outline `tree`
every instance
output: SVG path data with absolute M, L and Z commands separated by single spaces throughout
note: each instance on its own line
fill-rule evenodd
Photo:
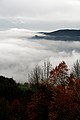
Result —
M 29 82 L 32 84 L 35 84 L 38 89 L 40 78 L 41 80 L 41 69 L 37 64 L 35 67 L 28 75 Z
M 80 61 L 78 59 L 74 64 L 72 69 L 72 73 L 76 76 L 77 79 L 80 79 Z
M 28 75 L 29 82 L 32 84 L 36 84 L 37 89 L 38 87 L 40 82 L 41 83 L 46 83 L 47 86 L 48 82 L 50 76 L 51 64 L 49 61 L 45 61 L 41 67 L 38 65 L 36 65 L 33 69 Z
M 64 61 L 62 62 L 57 66 L 55 67 L 56 68 L 50 71 L 50 78 L 49 83 L 50 81 L 51 85 L 53 84 L 54 85 L 61 85 L 65 86 L 67 84 L 68 74 L 68 68 L 65 62 Z
M 48 120 L 49 119 L 48 116 L 48 106 L 50 99 L 50 95 L 52 94 L 48 93 L 47 88 L 45 85 L 41 85 L 40 87 L 39 85 L 39 88 L 37 92 L 32 95 L 31 100 L 27 106 L 26 105 L 25 115 L 28 120 Z
M 49 60 L 45 61 L 44 61 L 41 71 L 41 75 L 42 73 L 41 78 L 42 82 L 43 82 L 47 83 L 45 84 L 48 85 L 48 81 L 50 76 L 50 72 L 52 67 L 52 65 Z

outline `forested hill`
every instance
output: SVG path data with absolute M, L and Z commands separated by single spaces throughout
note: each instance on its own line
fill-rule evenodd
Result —
M 51 32 L 38 32 L 41 34 L 37 35 L 36 35 L 33 37 L 31 38 L 38 39 L 42 39 L 51 40 L 55 40 L 68 41 L 80 41 L 80 30 L 70 29 L 62 29 L 64 30 L 59 30 Z
M 46 33 L 48 32 L 44 32 L 42 33 L 46 35 L 59 36 L 80 36 L 80 30 L 68 29 L 62 29 L 64 30 L 59 30 L 52 32 L 50 32 Z

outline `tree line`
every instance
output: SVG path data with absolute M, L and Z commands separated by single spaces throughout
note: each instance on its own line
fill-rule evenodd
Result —
M 44 62 L 43 66 L 39 66 L 37 64 L 34 68 L 28 75 L 29 82 L 23 83 L 16 83 L 14 79 L 13 81 L 13 78 L 8 78 L 1 76 L 0 77 L 0 120 L 80 120 L 80 62 L 78 59 L 74 64 L 72 69 L 70 73 L 68 67 L 64 61 L 63 61 L 58 65 L 54 68 L 52 68 L 52 66 L 50 62 L 48 61 Z

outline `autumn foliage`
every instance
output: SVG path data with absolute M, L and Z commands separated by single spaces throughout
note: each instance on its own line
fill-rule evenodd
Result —
M 9 81 L 11 80 L 3 77 L 0 77 L 0 99 L 0 120 L 80 120 L 80 81 L 73 73 L 69 73 L 69 71 L 68 67 L 64 61 L 60 63 L 60 64 L 50 71 L 50 74 L 49 79 L 47 84 L 46 86 L 46 82 L 42 83 L 39 83 L 38 89 L 33 90 L 31 86 L 26 84 L 27 86 L 23 85 L 18 85 L 20 84 L 15 83 L 15 81 L 11 79 L 12 82 Z M 1 94 L 4 92 L 6 94 Z M 26 88 L 28 86 L 28 88 L 27 90 Z M 21 89 L 21 88 L 25 88 L 25 89 Z M 9 92 L 10 89 L 11 92 Z M 6 83 L 4 82 L 7 81 Z M 3 78 L 3 82 L 2 80 Z M 8 90 L 8 94 L 7 93 Z M 5 91 L 2 91 L 3 90 Z

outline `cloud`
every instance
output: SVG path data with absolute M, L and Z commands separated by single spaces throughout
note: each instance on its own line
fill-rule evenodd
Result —
M 32 36 L 37 32 L 27 30 L 25 29 L 18 29 L 14 28 L 16 29 L 11 29 L 3 31 L 0 31 L 0 75 L 3 75 L 8 77 L 12 77 L 18 82 L 23 82 L 27 81 L 27 73 L 32 69 L 35 64 L 41 64 L 45 59 L 49 58 L 53 65 L 54 66 L 56 66 L 60 62 L 64 60 L 66 61 L 70 68 L 72 66 L 76 59 L 80 59 L 80 42 L 71 42 L 57 41 L 39 40 L 33 40 L 28 38 Z
M 70 42 L 58 41 L 38 40 L 33 40 L 29 39 L 29 37 L 34 35 L 37 33 L 34 31 L 26 30 L 27 27 L 27 29 L 36 30 L 51 30 L 63 28 L 79 28 L 80 20 L 80 0 L 0 0 L 0 31 L 1 29 L 0 33 L 0 74 L 10 77 L 12 77 L 18 81 L 22 82 L 27 80 L 27 72 L 30 71 L 33 66 L 38 63 L 41 64 L 44 59 L 49 58 L 53 64 L 54 67 L 56 65 L 63 60 L 65 60 L 70 67 L 71 67 L 73 63 L 75 60 L 80 58 L 80 42 Z M 18 28 L 24 28 L 22 29 L 16 29 Z M 5 29 L 9 28 L 8 29 L 8 30 Z
M 30 35 L 32 33 L 33 36 L 33 32 L 27 31 L 29 30 L 22 30 L 14 29 L 10 29 L 12 30 L 5 31 L 1 31 L 0 34 L 0 74 L 7 76 L 14 77 L 14 79 L 23 80 L 25 81 L 27 78 L 27 74 L 29 67 L 43 59 L 48 56 L 51 55 L 51 51 L 48 51 L 48 54 L 46 54 L 46 49 L 45 51 L 44 46 L 37 43 L 33 41 L 28 39 L 28 38 Z
M 50 30 L 64 28 L 79 28 L 80 20 L 80 1 L 78 0 L 0 0 L 0 29 L 14 28 L 14 27 L 18 28 L 22 28 L 34 30 Z
M 22 28 L 34 30 L 50 30 L 64 28 L 79 28 L 80 20 L 80 1 L 78 0 L 0 0 L 0 29 L 14 28 L 14 27 L 18 28 Z
M 32 19 L 37 20 L 35 19 L 43 20 L 54 21 L 65 20 L 69 20 L 73 21 L 73 20 L 77 21 L 78 20 L 79 22 L 80 18 L 79 16 L 80 10 L 80 2 L 77 0 L 3 0 L 3 1 L 1 0 L 0 3 L 0 16 L 3 17 L 17 17 L 21 18 L 21 17 L 25 19 L 25 18 L 28 19 Z

